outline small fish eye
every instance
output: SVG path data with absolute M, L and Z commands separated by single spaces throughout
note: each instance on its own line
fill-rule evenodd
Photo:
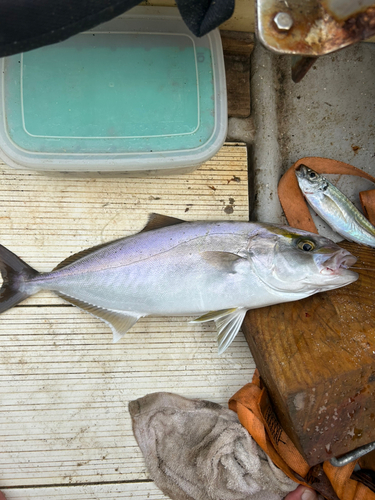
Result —
M 315 249 L 315 244 L 311 241 L 307 240 L 303 240 L 298 243 L 298 248 L 306 252 L 309 252 Z
M 310 178 L 312 179 L 316 177 L 316 173 L 314 172 L 310 172 L 309 175 Z

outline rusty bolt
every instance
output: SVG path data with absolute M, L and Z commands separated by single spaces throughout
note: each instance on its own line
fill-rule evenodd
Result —
M 290 14 L 286 12 L 280 12 L 275 15 L 274 20 L 275 23 L 279 31 L 289 31 L 291 28 L 293 24 L 293 20 Z

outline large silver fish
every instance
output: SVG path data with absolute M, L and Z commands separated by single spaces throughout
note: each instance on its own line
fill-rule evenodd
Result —
M 238 222 L 186 222 L 167 217 L 154 215 L 140 233 L 81 252 L 63 262 L 51 273 L 39 273 L 33 269 L 4 247 L 0 247 L 0 268 L 4 282 L 0 292 L 0 313 L 41 290 L 52 290 L 68 301 L 105 321 L 112 328 L 115 342 L 142 317 L 150 315 L 166 316 L 185 315 L 200 316 L 195 322 L 214 320 L 217 324 L 219 353 L 226 349 L 237 333 L 247 310 L 279 303 L 297 300 L 322 291 L 344 286 L 356 280 L 359 276 L 346 268 L 356 263 L 356 258 L 326 238 L 293 228 L 256 223 Z
M 323 176 L 308 167 L 304 165 L 300 165 L 296 172 L 297 179 L 301 190 L 308 202 L 318 215 L 335 231 L 348 240 L 373 247 L 375 247 L 375 228 L 353 204 L 347 197 Z

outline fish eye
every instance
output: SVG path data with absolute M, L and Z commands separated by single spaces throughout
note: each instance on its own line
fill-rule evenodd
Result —
M 306 252 L 310 252 L 315 249 L 315 245 L 312 241 L 308 240 L 303 240 L 298 243 L 298 248 Z
M 314 172 L 310 172 L 309 175 L 310 179 L 314 179 L 316 177 L 316 173 Z

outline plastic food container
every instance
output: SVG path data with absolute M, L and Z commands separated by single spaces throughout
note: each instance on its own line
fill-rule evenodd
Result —
M 192 170 L 214 155 L 224 142 L 227 128 L 227 111 L 224 63 L 220 36 L 218 29 L 201 38 L 194 37 L 185 25 L 176 8 L 136 7 L 127 13 L 87 32 L 75 36 L 63 42 L 3 59 L 2 66 L 0 117 L 0 156 L 9 166 L 44 171 L 119 171 L 139 174 L 154 173 L 173 173 Z

